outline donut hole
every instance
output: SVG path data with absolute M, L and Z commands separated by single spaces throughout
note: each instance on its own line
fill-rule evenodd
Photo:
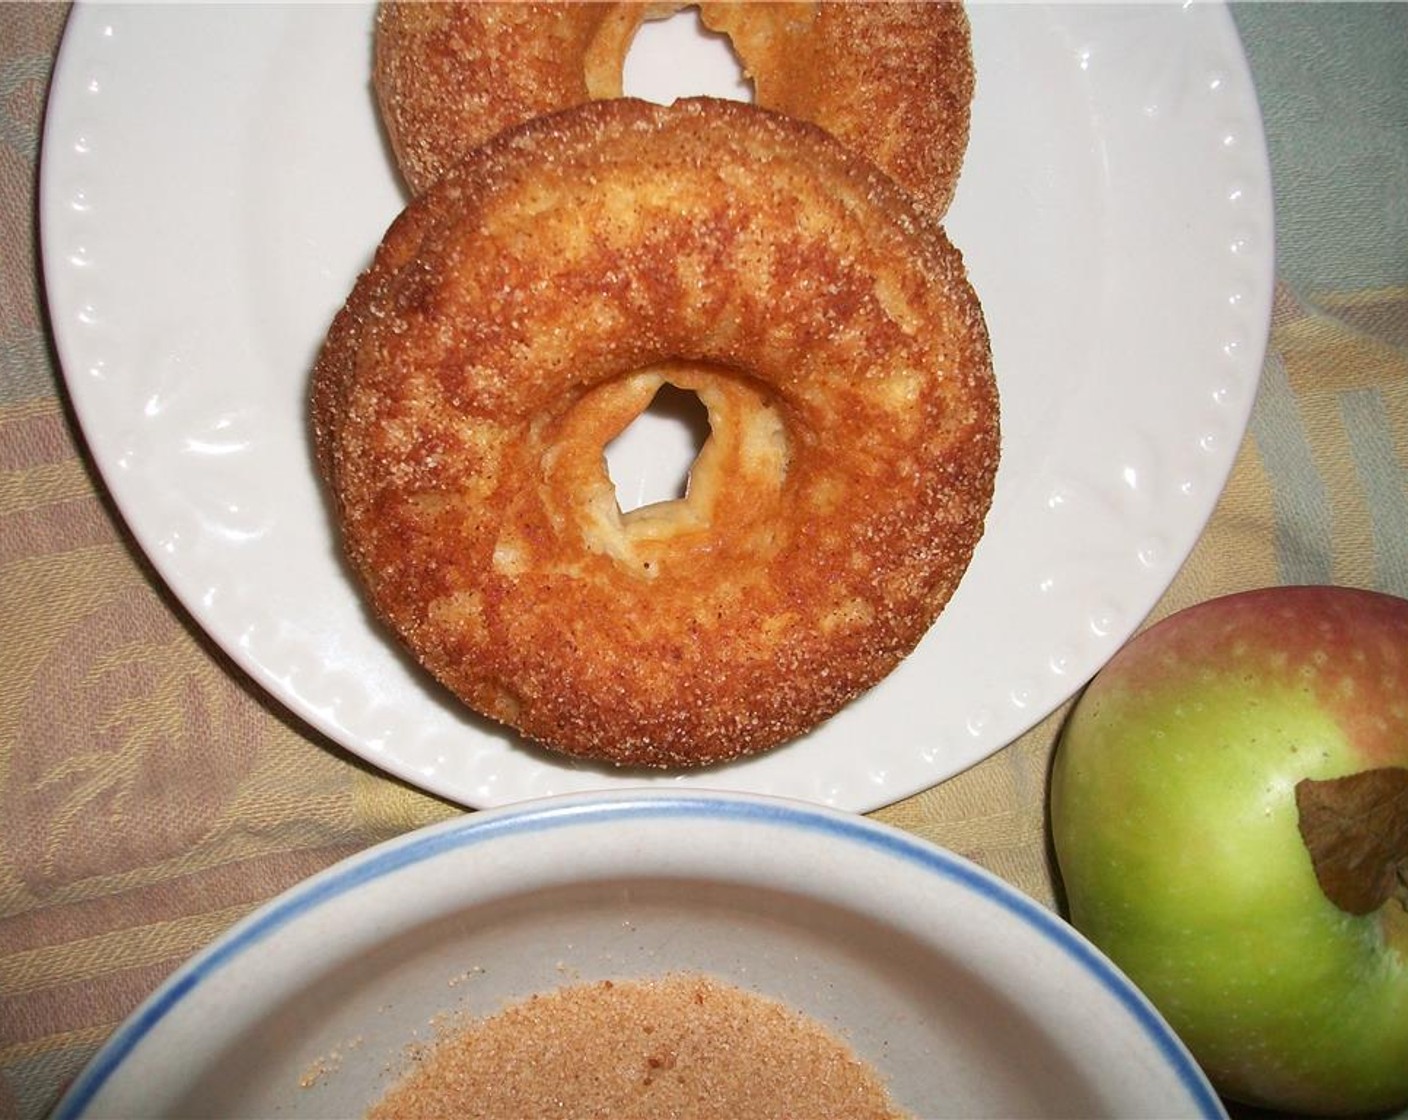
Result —
M 688 492 L 690 473 L 711 432 L 708 411 L 696 392 L 663 383 L 645 410 L 604 448 L 608 475 L 616 492 L 617 505 L 622 514 L 653 504 L 686 498 Z
M 754 88 L 728 36 L 704 26 L 697 7 L 690 6 L 663 16 L 647 17 L 631 41 L 622 65 L 622 89 L 625 95 L 667 105 L 682 97 L 709 96 L 750 103 L 755 101 Z

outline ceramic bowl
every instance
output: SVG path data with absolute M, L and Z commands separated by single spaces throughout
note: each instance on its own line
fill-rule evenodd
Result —
M 173 975 L 111 1038 L 68 1091 L 56 1116 L 357 1116 L 392 1085 L 410 1044 L 430 1038 L 446 1013 L 488 1014 L 517 997 L 582 981 L 696 971 L 781 1000 L 832 1029 L 884 1075 L 898 1104 L 919 1116 L 1223 1116 L 1219 1101 L 1177 1037 L 1129 981 L 1061 919 L 974 864 L 905 833 L 847 813 L 762 796 L 650 790 L 553 798 L 469 815 L 412 833 L 340 863 L 264 905 Z

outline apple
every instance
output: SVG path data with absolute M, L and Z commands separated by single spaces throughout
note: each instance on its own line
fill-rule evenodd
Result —
M 1339 587 L 1275 587 L 1212 599 L 1155 623 L 1126 644 L 1083 690 L 1062 730 L 1053 761 L 1050 801 L 1052 840 L 1069 919 L 1148 995 L 1226 1098 L 1265 1108 L 1320 1115 L 1392 1110 L 1408 1105 L 1408 599 Z

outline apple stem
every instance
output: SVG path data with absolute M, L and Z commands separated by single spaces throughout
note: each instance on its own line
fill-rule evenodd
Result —
M 1302 779 L 1295 787 L 1299 829 L 1311 859 L 1317 881 L 1327 898 L 1345 912 L 1361 916 L 1376 911 L 1392 898 L 1408 909 L 1408 767 L 1389 766 L 1326 780 Z

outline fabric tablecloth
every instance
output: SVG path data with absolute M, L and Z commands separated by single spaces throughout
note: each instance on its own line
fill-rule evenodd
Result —
M 0 4 L 0 630 L 0 1117 L 39 1117 L 117 1024 L 178 965 L 262 901 L 349 853 L 464 810 L 391 780 L 303 726 L 262 694 L 197 628 L 161 584 L 105 496 L 66 398 L 47 327 L 38 265 L 35 197 L 45 93 L 67 10 L 58 4 Z M 1408 595 L 1408 5 L 1259 4 L 1234 7 L 1262 100 L 1276 184 L 1278 276 L 1271 338 L 1253 418 L 1214 516 L 1150 620 L 1223 592 L 1280 583 L 1340 583 Z M 873 815 L 968 856 L 1050 907 L 1058 902 L 1045 831 L 1046 772 L 1065 706 L 984 763 Z

